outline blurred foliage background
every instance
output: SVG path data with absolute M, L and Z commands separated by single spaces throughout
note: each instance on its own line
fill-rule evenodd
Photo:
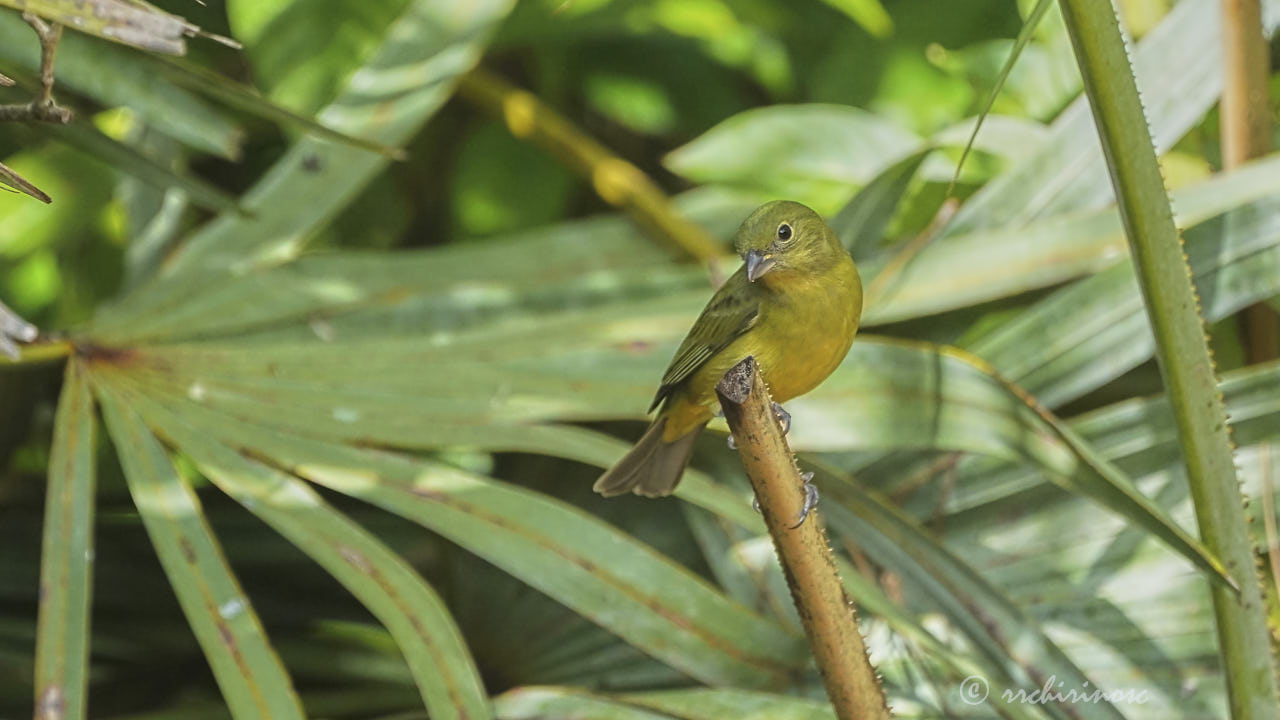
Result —
M 589 485 L 635 436 L 662 366 L 732 257 L 705 264 L 617 209 L 630 198 L 568 157 L 586 137 L 637 168 L 721 245 L 755 204 L 785 196 L 829 216 L 859 261 L 868 293 L 864 332 L 841 371 L 792 410 L 801 465 L 818 470 L 822 507 L 893 707 L 903 717 L 1225 718 L 1224 678 L 1175 435 L 1075 59 L 1056 9 L 1033 31 L 947 200 L 959 155 L 1033 1 L 773 0 L 208 0 L 162 0 L 156 5 L 244 45 L 238 50 L 197 37 L 179 61 L 68 30 L 57 53 L 55 97 L 78 114 L 72 125 L 0 124 L 0 160 L 54 198 L 0 195 L 0 298 L 51 338 L 75 344 L 71 363 L 32 355 L 0 371 L 0 717 L 55 707 L 83 717 L 82 680 L 91 718 L 426 717 L 539 718 L 830 718 L 738 461 L 716 432 L 705 437 L 676 500 L 599 499 Z M 1280 295 L 1280 158 L 1222 172 L 1216 103 L 1222 87 L 1217 6 L 1206 0 L 1119 0 L 1149 118 L 1196 277 L 1231 417 L 1266 591 L 1274 604 L 1272 454 L 1280 435 L 1280 364 L 1248 361 L 1236 313 Z M 998 691 L 1044 685 L 1146 691 L 1146 703 L 972 703 L 957 688 L 974 674 Z M 568 120 L 570 152 L 531 143 L 520 105 L 481 102 L 476 80 L 498 77 Z M 16 12 L 0 8 L 0 71 L 19 81 L 0 102 L 31 98 L 40 46 Z M 37 601 L 52 591 L 63 615 L 37 633 Z M 76 609 L 90 594 L 74 573 L 92 573 L 91 626 Z M 1048 421 L 1008 385 L 1014 382 L 1052 412 Z M 41 562 L 69 579 L 42 589 Z M 307 120 L 376 145 L 322 135 Z M 90 637 L 87 682 L 74 666 Z

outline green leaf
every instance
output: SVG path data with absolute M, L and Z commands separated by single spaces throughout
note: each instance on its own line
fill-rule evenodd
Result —
M 274 429 L 276 421 L 260 426 L 206 408 L 143 379 L 131 381 L 138 391 L 168 397 L 169 406 L 206 434 L 328 488 L 372 503 L 428 527 L 577 611 L 649 654 L 703 681 L 719 683 L 779 683 L 804 660 L 803 640 L 743 608 L 674 563 L 591 516 L 548 497 L 476 475 L 390 453 L 358 449 Z
M 831 227 L 857 261 L 870 256 L 881 247 L 884 233 L 898 207 L 912 179 L 933 148 L 925 148 L 910 155 L 884 169 L 852 197 L 830 222 Z
M 575 183 L 573 175 L 545 151 L 512 135 L 506 127 L 495 122 L 480 126 L 466 135 L 457 160 L 458 169 L 451 179 L 452 212 L 462 237 L 491 236 L 497 232 L 508 232 L 547 225 L 562 217 Z
M 125 47 L 75 33 L 64 33 L 58 45 L 56 68 L 57 89 L 69 89 L 92 98 L 103 105 L 125 107 L 161 131 L 191 147 L 227 159 L 239 159 L 242 130 L 226 116 L 189 91 L 158 78 L 153 65 L 154 59 Z M 0 12 L 0 60 L 12 67 L 22 69 L 34 78 L 39 70 L 40 46 L 33 32 L 17 13 Z
M 827 720 L 835 718 L 831 705 L 826 702 L 738 689 L 699 688 L 627 694 L 619 698 L 630 704 L 651 709 L 685 720 L 718 720 L 722 718 L 733 718 L 737 720 Z
M 447 426 L 450 437 L 439 438 L 442 425 L 428 421 L 397 421 L 392 419 L 399 411 L 365 409 L 357 410 L 358 404 L 345 409 L 364 417 L 363 413 L 370 412 L 389 421 L 371 425 L 362 420 L 357 427 L 347 420 L 329 421 L 326 409 L 299 407 L 295 415 L 292 409 L 307 396 L 324 395 L 332 391 L 304 391 L 286 398 L 271 395 L 272 391 L 260 386 L 251 396 L 265 401 L 255 408 L 247 395 L 232 403 L 225 402 L 230 398 L 216 382 L 201 381 L 199 385 L 173 384 L 144 373 L 145 381 L 152 391 L 164 390 L 172 395 L 192 395 L 192 388 L 197 388 L 194 396 L 200 403 L 228 410 L 236 416 L 238 424 L 248 418 L 265 425 L 284 424 L 298 433 L 315 434 L 332 439 L 360 439 L 364 442 L 422 445 L 428 446 L 434 441 L 461 441 L 457 424 Z M 471 438 L 472 445 L 494 449 L 521 449 L 564 456 L 606 467 L 626 450 L 626 444 L 616 441 L 583 444 L 572 438 L 586 432 L 567 428 L 506 427 L 490 425 L 486 427 L 477 427 Z M 690 472 L 680 490 L 680 496 L 705 507 L 748 528 L 758 529 L 759 519 L 751 514 L 744 498 L 722 497 L 723 491 L 715 492 L 699 474 Z M 928 643 L 928 634 L 897 617 L 894 627 L 920 642 Z M 850 590 L 859 600 L 876 602 L 878 594 L 856 584 Z M 195 363 L 196 374 L 204 377 L 204 371 L 220 367 L 238 352 L 213 361 L 203 369 Z M 158 364 L 169 366 L 189 364 L 193 357 L 176 355 Z M 887 603 L 879 602 L 872 607 L 889 617 L 894 617 Z M 350 467 L 367 467 L 370 461 L 349 460 L 346 465 Z M 961 659 L 949 658 L 953 667 L 969 669 Z M 432 376 L 434 372 L 419 366 L 414 369 L 421 376 Z M 916 428 L 921 424 L 904 417 L 904 424 Z M 144 358 L 138 357 L 138 370 L 150 363 Z M 874 364 L 901 365 L 901 357 L 892 361 Z M 275 372 L 280 373 L 284 366 L 275 362 Z M 190 417 L 197 411 L 190 408 L 183 415 Z M 941 658 L 945 655 L 936 648 L 932 651 Z M 318 367 L 303 371 L 308 374 L 318 371 Z M 1001 682 L 1000 678 L 992 678 L 993 686 Z M 248 431 L 247 435 L 260 436 L 258 432 Z M 290 372 L 281 377 L 297 377 Z M 947 382 L 947 388 L 955 387 L 955 383 Z M 1016 399 L 1009 405 L 1018 406 Z M 855 377 L 863 373 L 852 372 Z
M 832 528 L 884 566 L 892 568 L 931 599 L 984 656 L 981 665 L 996 672 L 984 678 L 992 683 L 1018 688 L 1037 687 L 1039 679 L 1052 674 L 1071 687 L 1084 687 L 1088 678 L 1052 640 L 1035 621 L 966 562 L 928 534 L 892 502 L 871 491 L 863 489 L 829 465 L 809 457 L 808 463 L 829 479 L 821 485 L 828 502 L 823 511 Z M 1071 709 L 1085 718 L 1123 718 L 1112 704 L 1105 702 L 1074 704 Z M 1011 709 L 998 703 L 999 694 L 986 699 L 1001 710 Z
M 878 38 L 888 37 L 892 34 L 894 27 L 893 21 L 879 0 L 823 0 L 828 4 L 846 15 L 869 33 Z
M 1031 613 L 1067 632 L 1055 633 L 1073 658 L 1098 678 L 1142 677 L 1146 682 L 1124 684 L 1149 691 L 1152 702 L 1145 707 L 1152 717 L 1206 716 L 1222 712 L 1225 703 L 1220 690 L 1185 694 L 1197 659 L 1216 652 L 1213 611 L 1207 588 L 1197 577 L 1188 575 L 1129 525 L 1099 516 L 1087 503 L 1044 485 L 1042 475 L 1029 468 L 972 458 L 959 464 L 952 484 L 955 495 L 927 493 L 916 506 L 947 513 L 933 526 L 944 529 L 947 546 L 973 563 Z M 1112 461 L 1138 479 L 1144 491 L 1186 525 L 1194 521 L 1172 416 L 1163 397 L 1128 399 L 1075 419 L 1072 425 Z M 1273 471 L 1266 456 L 1280 437 L 1280 409 L 1277 405 L 1277 365 L 1273 363 L 1224 375 L 1221 386 L 1241 449 L 1237 453 L 1245 493 L 1259 498 L 1264 478 Z M 863 483 L 879 481 L 864 471 L 858 478 Z M 1263 511 L 1256 501 L 1248 508 Z
M 1166 397 L 1159 396 L 1148 398 L 1133 398 L 1072 418 L 1071 427 L 1111 462 L 1122 468 L 1132 477 L 1143 478 L 1170 469 L 1180 462 L 1176 431 Z M 1233 428 L 1233 436 L 1242 448 L 1261 442 L 1280 439 L 1280 407 L 1275 390 L 1280 386 L 1280 365 L 1270 363 L 1223 374 L 1220 387 Z M 958 469 L 955 491 L 947 500 L 946 512 L 957 513 L 1000 501 L 1033 488 L 1041 483 L 1042 476 L 1031 467 L 993 460 L 963 463 Z
M 961 343 L 1000 370 L 1002 374 L 1027 389 L 1049 407 L 1062 404 L 1104 384 L 1152 357 L 1154 342 L 1130 264 L 1126 261 L 1055 292 L 1001 325 Z M 1272 196 L 1228 212 L 1185 232 L 1185 246 L 1208 320 L 1218 320 L 1257 300 L 1280 294 L 1280 202 Z
M 169 78 L 177 85 L 195 91 L 252 115 L 286 127 L 298 129 L 319 138 L 380 154 L 392 159 L 404 159 L 404 152 L 373 140 L 339 130 L 263 98 L 253 89 L 236 82 L 225 76 L 196 64 L 176 59 L 147 58 L 156 72 Z
M 223 214 L 194 234 L 158 278 L 127 297 L 116 309 L 126 316 L 145 308 L 156 308 L 191 295 L 191 276 L 202 277 L 206 282 L 221 275 L 215 269 L 241 273 L 258 266 L 280 264 L 294 259 L 313 235 L 330 220 L 386 165 L 387 158 L 311 136 L 299 140 L 241 200 L 251 217 Z M 405 142 L 447 99 L 458 76 L 475 65 L 489 32 L 510 8 L 510 0 L 486 0 L 457 13 L 455 4 L 439 0 L 415 0 L 387 31 L 387 39 L 366 65 L 356 72 L 342 95 L 317 116 L 318 121 L 335 131 L 394 146 Z
M 527 687 L 510 690 L 495 699 L 494 707 L 498 720 L 541 720 L 545 718 L 590 718 L 594 720 L 670 720 L 671 716 L 665 713 L 653 712 L 610 700 L 577 688 L 563 687 Z
M 706 493 L 700 473 L 686 470 L 686 476 L 677 493 L 682 499 L 715 509 L 716 514 L 691 507 L 685 507 L 687 517 L 698 520 L 691 527 L 721 585 L 741 588 L 743 600 L 762 604 L 764 595 L 777 612 L 792 615 L 792 602 L 773 548 L 759 515 L 720 513 L 715 504 L 701 502 Z M 1003 690 L 1011 687 L 1003 668 L 1015 660 L 1007 657 L 995 664 L 978 662 L 946 645 L 927 630 L 907 608 L 888 598 L 879 584 L 841 557 L 836 557 L 837 568 L 849 595 L 860 607 L 865 634 L 875 634 L 866 624 L 878 620 L 884 621 L 905 641 L 949 672 L 957 683 L 963 678 L 979 674 L 988 679 L 989 687 L 998 697 Z M 627 702 L 669 710 L 674 706 L 681 706 L 695 718 L 699 709 L 713 717 L 740 717 L 749 707 L 761 712 L 806 711 L 813 708 L 795 707 L 777 697 L 732 691 L 724 698 L 716 689 L 627 696 Z M 1044 718 L 1034 706 L 1013 705 L 1005 708 L 1010 718 Z M 759 550 L 759 564 L 745 560 L 748 544 Z M 876 668 L 884 675 L 890 658 L 881 658 Z M 725 466 L 737 464 L 736 458 L 725 458 Z M 745 507 L 744 498 L 732 507 Z M 799 628 L 799 621 L 795 618 L 793 626 Z
M 736 720 L 827 720 L 835 717 L 829 703 L 747 690 L 721 689 L 697 689 L 651 692 L 612 696 L 589 693 L 577 688 L 544 686 L 514 688 L 495 699 L 495 708 L 501 720 L 539 720 L 543 718 L 589 718 L 603 720 L 668 720 L 675 717 L 684 720 L 722 720 L 727 717 Z
M 810 203 L 820 211 L 833 210 L 848 197 L 851 191 L 870 182 L 885 169 L 918 151 L 922 144 L 920 138 L 885 119 L 858 108 L 819 104 L 778 105 L 748 110 L 723 121 L 698 138 L 668 154 L 663 163 L 673 171 L 696 182 L 725 184 L 773 195 L 782 194 Z
M 291 681 L 267 639 L 257 615 L 225 561 L 221 548 L 206 522 L 198 497 L 178 474 L 166 452 L 137 415 L 108 384 L 96 383 L 94 389 L 103 409 L 106 425 L 118 452 L 135 505 L 189 623 L 206 656 L 233 716 L 238 720 L 296 718 L 305 717 Z
M 463 639 L 443 601 L 406 561 L 323 500 L 308 484 L 294 477 L 247 458 L 210 439 L 171 410 L 144 395 L 130 392 L 124 395 L 154 428 L 194 460 L 204 475 L 304 551 L 343 584 L 387 627 L 403 652 L 433 719 L 491 718 L 482 682 Z
M 152 51 L 179 55 L 185 53 L 185 37 L 202 34 L 199 27 L 178 16 L 167 13 L 145 3 L 111 0 L 0 0 L 0 4 L 24 12 L 28 11 L 46 19 L 102 38 Z
M 1053 5 L 1053 0 L 1038 0 L 1031 12 L 1024 21 L 1007 59 L 1000 71 L 966 142 L 956 166 L 956 170 L 947 190 L 947 197 L 951 196 L 958 181 L 966 158 L 973 147 L 984 121 L 990 113 L 993 105 L 1021 53 L 1031 39 L 1038 25 L 1046 13 Z
M 988 183 L 962 206 L 942 233 L 942 237 L 984 229 L 1021 227 L 1034 219 L 1103 206 L 1115 198 L 1106 179 L 1106 166 L 1097 141 L 1087 99 L 1082 96 L 1056 118 L 1040 151 L 1025 157 L 1018 166 Z M 1201 119 L 1216 102 L 1222 87 L 1222 53 L 1209 51 L 1189 53 L 1186 48 L 1216 48 L 1221 41 L 1217 8 L 1211 3 L 1176 3 L 1162 22 L 1137 45 L 1132 57 L 1157 150 L 1167 150 Z
M 180 395 L 253 421 L 279 425 L 296 432 L 344 440 L 412 447 L 513 443 L 526 448 L 524 439 L 554 428 L 527 428 L 527 422 L 634 417 L 643 409 L 670 343 L 687 326 L 703 293 L 583 313 L 566 313 L 559 328 L 548 319 L 529 329 L 519 324 L 452 338 L 447 342 L 414 339 L 348 344 L 303 343 L 271 347 L 213 343 L 137 349 L 134 371 Z M 805 416 L 823 419 L 794 429 L 794 447 L 832 450 L 856 448 L 961 450 L 1036 462 L 1075 491 L 1085 493 L 1151 531 L 1203 569 L 1225 579 L 1221 566 L 1196 542 L 1133 489 L 1127 479 L 1044 411 L 1031 406 L 970 357 L 921 344 L 874 342 L 864 337 L 821 390 L 792 402 Z M 608 348 L 603 339 L 616 334 L 619 321 L 634 326 L 624 335 L 648 350 Z M 353 354 L 367 358 L 357 366 L 348 361 Z
M 97 315 L 92 335 L 115 344 L 270 327 L 270 337 L 279 341 L 282 322 L 309 319 L 326 322 L 338 338 L 383 333 L 390 328 L 441 324 L 447 332 L 506 313 L 585 306 L 626 295 L 643 297 L 682 285 L 709 287 L 704 273 L 676 265 L 670 255 L 640 234 L 628 220 L 614 216 L 575 221 L 474 244 L 455 244 L 424 252 L 404 251 L 386 255 L 367 253 L 334 253 L 300 258 L 295 262 L 230 278 L 198 294 L 174 292 L 153 303 L 129 302 L 119 312 Z M 703 210 L 692 214 L 700 223 L 710 221 L 730 233 L 754 205 L 736 201 L 727 212 L 716 209 L 714 216 Z M 252 296 L 269 291 L 270 302 Z M 315 338 L 313 330 L 305 329 L 305 337 Z
M 791 402 L 796 411 L 823 421 L 794 428 L 793 448 L 838 450 L 854 448 L 903 449 L 913 444 L 920 449 L 977 452 L 1035 463 L 1066 489 L 1089 497 L 1156 536 L 1221 583 L 1231 582 L 1218 559 L 1132 486 L 1128 478 L 1065 425 L 995 375 L 990 368 L 967 354 L 944 348 L 939 349 L 886 342 L 875 346 L 864 338 L 854 345 L 862 347 L 861 367 L 854 369 L 848 360 L 817 392 Z
M 972 140 L 972 148 L 981 151 L 1001 160 L 1008 165 L 1020 163 L 1025 156 L 1038 152 L 1050 134 L 1048 126 L 1028 118 L 1014 116 L 990 114 L 984 118 L 982 125 L 988 131 L 975 135 L 974 130 L 978 117 L 969 118 L 939 130 L 928 139 L 933 146 L 949 148 L 962 148 Z M 934 155 L 926 164 L 922 174 L 931 181 L 947 184 L 955 175 L 958 163 L 940 155 Z
M 867 307 L 862 321 L 868 326 L 894 322 L 974 305 L 1059 283 L 1120 263 L 1127 251 L 1118 213 L 1113 207 L 1088 213 L 1073 213 L 1034 221 L 1029 226 L 975 231 L 937 239 L 912 258 L 887 285 L 876 301 Z M 1205 236 L 1224 224 L 1234 234 L 1230 223 L 1217 216 L 1239 209 L 1247 214 L 1247 207 L 1280 192 L 1280 154 L 1276 154 L 1172 194 L 1181 226 L 1189 228 L 1188 241 Z M 871 283 L 888 261 L 884 256 L 860 261 L 859 266 L 865 282 Z
M 338 132 L 394 146 L 406 141 L 446 101 L 458 76 L 475 65 L 490 30 L 510 10 L 510 0 L 487 0 L 467 6 L 464 12 L 446 0 L 415 0 L 388 28 L 385 42 L 353 76 L 338 98 L 318 114 L 316 120 Z M 245 196 L 243 202 L 256 216 L 251 219 L 223 215 L 191 238 L 181 255 L 164 270 L 170 278 L 197 267 L 205 272 L 216 267 L 247 268 L 259 263 L 275 264 L 294 257 L 311 234 L 340 210 L 387 163 L 385 158 L 309 136 L 297 142 Z
M 1215 586 L 1212 593 L 1225 672 L 1233 679 L 1228 685 L 1229 702 L 1233 718 L 1270 718 L 1280 715 L 1280 689 L 1277 685 L 1271 638 L 1251 537 L 1245 524 L 1231 438 L 1191 274 L 1166 193 L 1137 86 L 1128 70 L 1129 60 L 1122 33 L 1109 0 L 1063 0 L 1063 16 L 1072 39 L 1118 201 L 1145 306 L 1154 333 L 1156 355 L 1173 410 L 1201 536 L 1207 546 L 1229 563 L 1239 584 L 1237 593 Z
M 161 190 L 132 179 L 124 179 L 117 185 L 117 195 L 125 214 L 129 244 L 125 251 L 124 266 L 124 287 L 127 291 L 154 273 L 174 244 L 190 206 L 189 198 L 184 192 L 177 190 Z M 153 130 L 142 128 L 134 142 L 142 149 L 162 163 L 171 163 L 175 161 L 180 150 L 174 141 Z
M 346 0 L 233 0 L 227 3 L 227 18 L 237 38 L 244 43 L 257 84 L 265 90 L 273 102 L 302 115 L 310 116 L 334 99 L 353 71 L 365 63 L 385 37 L 388 25 L 404 10 L 408 0 L 369 2 Z M 299 57 L 306 57 L 306 63 L 298 62 Z M 317 44 L 317 38 L 325 38 L 325 42 Z
M 152 303 L 144 316 L 98 317 L 96 334 L 114 343 L 164 337 L 172 338 L 269 326 L 278 338 L 280 321 L 306 317 L 338 338 L 381 331 L 390 324 L 407 329 L 447 320 L 453 330 L 468 319 L 578 303 L 586 305 L 607 300 L 706 287 L 705 276 L 695 269 L 679 267 L 623 221 L 613 217 L 573 222 L 493 240 L 481 246 L 451 246 L 424 252 L 402 252 L 382 257 L 365 253 L 341 253 L 302 258 L 266 276 L 250 273 L 197 294 L 173 294 L 172 308 Z M 1124 248 L 1116 211 L 1102 210 L 1093 213 L 1050 218 L 1023 229 L 984 231 L 937 240 L 920 252 L 865 312 L 864 323 L 870 326 L 926 315 L 1007 296 L 1067 280 L 1116 262 Z M 1207 226 L 1188 233 L 1194 249 L 1199 238 L 1222 227 L 1235 234 L 1234 221 L 1212 217 L 1280 191 L 1280 155 L 1275 155 L 1173 194 L 1183 223 Z M 730 230 L 752 205 L 745 201 L 713 213 L 695 211 L 694 219 Z M 886 262 L 880 257 L 859 262 L 865 281 L 874 278 Z M 1240 237 L 1266 222 L 1261 216 L 1240 227 Z M 314 336 L 313 330 L 304 328 L 299 335 Z M 538 272 L 525 272 L 535 262 Z
M 67 362 L 63 391 L 59 400 L 49 467 L 41 563 L 41 597 L 36 643 L 35 716 L 54 716 L 73 720 L 87 718 L 87 700 L 92 582 L 95 485 L 95 422 L 89 386 L 79 361 Z
M 130 175 L 156 188 L 182 190 L 196 205 L 210 210 L 234 213 L 242 212 L 235 197 L 207 182 L 154 161 L 134 148 L 105 135 L 91 125 L 81 122 L 73 122 L 66 125 L 36 124 L 35 131 L 40 134 L 55 138 L 92 156 L 113 169 Z

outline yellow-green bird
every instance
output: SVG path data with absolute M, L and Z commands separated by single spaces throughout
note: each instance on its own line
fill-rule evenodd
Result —
M 844 359 L 856 333 L 862 309 L 862 286 L 855 264 L 834 233 L 817 213 L 800 203 L 776 200 L 759 207 L 745 220 L 735 235 L 735 248 L 746 262 L 713 296 L 678 349 L 664 375 L 650 410 L 661 406 L 661 411 L 633 449 L 595 482 L 594 489 L 607 497 L 629 492 L 651 497 L 670 495 L 677 484 L 690 457 L 696 436 L 714 415 L 717 402 L 715 387 L 726 372 L 748 356 L 754 356 L 777 404 L 803 394 L 818 386 Z

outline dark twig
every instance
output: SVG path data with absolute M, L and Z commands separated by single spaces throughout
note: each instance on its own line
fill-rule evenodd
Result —
M 41 58 L 41 91 L 37 101 L 41 104 L 53 104 L 52 89 L 54 81 L 53 66 L 56 50 L 62 34 L 62 26 L 55 23 L 47 23 L 41 18 L 27 11 L 23 16 L 24 20 L 33 27 L 39 37 L 42 49 Z
M 23 105 L 0 105 L 0 121 L 35 121 L 65 124 L 71 121 L 73 115 L 70 109 L 61 107 L 54 101 L 52 93 L 54 81 L 53 67 L 57 48 L 62 34 L 62 25 L 48 22 L 30 12 L 24 12 L 22 17 L 35 30 L 41 45 L 40 88 L 36 98 L 30 103 Z M 13 85 L 12 80 L 3 78 L 9 82 L 0 84 Z
M 763 378 L 759 375 L 753 358 L 749 357 L 730 370 L 717 386 L 717 395 L 759 503 L 830 700 L 839 720 L 887 720 L 890 716 L 878 678 L 869 661 L 853 607 L 845 593 L 821 519 L 814 510 L 802 524 L 792 525 L 805 507 L 814 502 L 785 439 Z
M 41 190 L 2 162 L 0 162 L 0 185 L 4 185 L 29 195 L 47 204 L 51 202 L 51 198 Z

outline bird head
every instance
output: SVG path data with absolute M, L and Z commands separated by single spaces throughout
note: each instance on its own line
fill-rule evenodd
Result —
M 804 205 L 791 201 L 773 201 L 758 208 L 743 223 L 735 235 L 735 248 L 745 261 L 748 281 L 754 282 L 768 274 L 777 279 L 795 273 L 805 274 L 820 272 L 828 267 L 845 251 L 835 234 L 818 214 Z

